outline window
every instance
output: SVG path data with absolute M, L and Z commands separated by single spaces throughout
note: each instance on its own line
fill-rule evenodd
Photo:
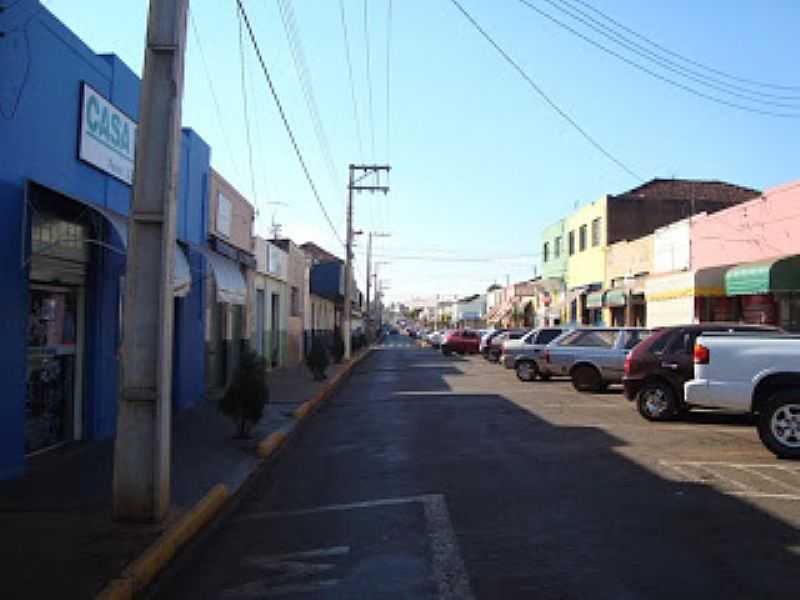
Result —
M 535 343 L 538 344 L 547 344 L 553 340 L 560 335 L 561 335 L 562 331 L 561 329 L 547 329 L 541 331 L 538 336 Z
M 291 286 L 290 309 L 290 315 L 295 317 L 300 316 L 300 306 L 299 289 L 295 286 Z
M 574 255 L 575 253 L 575 234 L 574 230 L 569 232 L 568 237 L 568 252 L 570 256 Z
M 231 233 L 232 205 L 230 200 L 219 191 L 218 196 L 217 210 L 216 227 L 217 232 L 229 239 Z
M 601 218 L 599 217 L 592 220 L 591 243 L 593 247 L 599 246 L 601 242 Z
M 555 238 L 554 244 L 553 255 L 554 253 L 554 258 L 559 258 L 561 254 L 562 244 L 562 238 L 563 237 L 559 236 Z
M 549 242 L 545 242 L 543 246 L 543 261 L 544 263 L 548 262 L 549 258 Z
M 587 225 L 581 225 L 579 229 L 579 251 L 583 252 L 582 251 L 586 250 L 587 244 Z
M 643 341 L 650 336 L 651 332 L 646 330 L 632 330 L 625 333 L 626 336 L 624 346 L 624 350 L 630 350 L 634 348 L 637 344 Z
M 579 330 L 564 339 L 560 345 L 565 346 L 590 347 L 599 347 L 612 348 L 615 344 L 619 332 L 614 330 Z

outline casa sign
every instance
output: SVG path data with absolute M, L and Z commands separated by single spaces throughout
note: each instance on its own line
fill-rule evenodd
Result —
M 136 123 L 87 84 L 83 82 L 81 90 L 81 111 L 79 141 L 79 158 L 127 184 L 132 186 L 135 159 Z

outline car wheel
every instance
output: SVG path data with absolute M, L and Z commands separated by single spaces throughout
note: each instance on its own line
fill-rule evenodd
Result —
M 637 408 L 642 417 L 650 421 L 664 421 L 672 419 L 676 417 L 678 413 L 678 408 L 674 391 L 666 382 L 654 381 L 645 384 L 637 396 Z
M 600 374 L 596 368 L 586 365 L 582 365 L 575 368 L 571 374 L 573 387 L 578 391 L 583 392 L 592 392 L 599 391 L 602 387 L 603 382 Z
M 538 369 L 535 363 L 531 361 L 519 361 L 515 368 L 517 377 L 522 381 L 529 382 L 534 381 L 538 374 Z
M 800 390 L 783 390 L 775 393 L 760 407 L 758 421 L 758 433 L 763 444 L 774 454 L 778 457 L 796 459 L 800 458 Z

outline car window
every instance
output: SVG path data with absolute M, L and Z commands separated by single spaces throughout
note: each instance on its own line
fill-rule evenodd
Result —
M 619 331 L 611 330 L 591 330 L 575 332 L 575 336 L 570 336 L 563 341 L 562 345 L 570 346 L 591 347 L 602 347 L 609 348 L 615 345 Z
M 624 345 L 624 349 L 627 350 L 633 349 L 639 343 L 648 338 L 651 334 L 651 332 L 646 330 L 632 330 L 624 332 L 625 336 Z
M 511 333 L 508 337 L 508 339 L 513 340 L 517 340 L 523 337 L 526 334 L 523 332 L 513 332 L 515 333 Z
M 689 354 L 693 353 L 695 342 L 698 336 L 704 332 L 697 330 L 682 330 L 670 346 L 670 352 L 674 353 Z
M 658 355 L 663 353 L 673 337 L 672 332 L 668 330 L 661 332 L 654 332 L 653 334 L 654 338 L 648 349 L 651 353 Z
M 557 337 L 562 333 L 562 330 L 552 329 L 548 329 L 540 332 L 536 339 L 536 344 L 546 344 L 548 343 Z

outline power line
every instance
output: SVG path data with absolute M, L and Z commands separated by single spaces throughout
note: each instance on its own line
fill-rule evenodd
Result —
M 526 72 L 481 26 L 461 4 L 458 0 L 450 0 L 473 26 L 518 73 L 545 102 L 574 128 L 583 137 L 596 149 L 633 178 L 639 181 L 645 180 L 626 165 L 598 142 L 575 121 L 571 116 L 558 106 Z
M 368 90 L 369 108 L 369 119 L 371 134 L 371 155 L 373 162 L 375 158 L 375 133 L 374 128 L 373 105 L 372 82 L 370 68 L 370 45 L 368 27 L 368 0 L 364 0 L 364 26 L 366 69 L 366 74 Z
M 634 53 L 660 65 L 666 69 L 692 80 L 722 92 L 753 101 L 781 107 L 796 107 L 796 104 L 788 104 L 784 102 L 773 102 L 773 100 L 800 100 L 800 96 L 788 96 L 766 92 L 729 82 L 685 66 L 658 53 L 604 24 L 567 0 L 544 0 L 555 8 L 604 36 Z M 652 43 L 657 48 L 661 48 L 656 44 Z M 673 54 L 667 50 L 666 54 Z
M 562 28 L 604 52 L 657 79 L 712 102 L 745 111 L 768 116 L 783 118 L 800 118 L 800 113 L 782 113 L 758 108 L 750 107 L 735 102 L 720 98 L 698 90 L 659 73 L 630 59 L 587 36 L 530 3 L 526 0 L 517 0 L 522 4 Z
M 251 191 L 256 207 L 256 217 L 259 213 L 259 205 L 255 185 L 255 179 L 253 165 L 253 155 L 250 131 L 246 84 L 246 74 L 244 45 L 241 14 L 238 19 L 239 25 L 239 46 L 241 86 L 243 105 L 243 114 L 245 122 L 246 141 L 248 149 L 249 171 L 251 187 Z
M 359 156 L 363 158 L 363 145 L 359 119 L 357 103 L 354 82 L 352 64 L 350 52 L 347 26 L 343 0 L 339 0 L 341 23 L 343 34 L 350 86 L 354 120 L 359 148 Z
M 309 185 L 316 200 L 325 218 L 337 240 L 344 246 L 344 243 L 333 223 L 321 199 L 313 179 L 309 171 L 287 117 L 272 80 L 271 76 L 264 60 L 257 42 L 247 14 L 245 11 L 241 0 L 237 0 L 238 9 L 242 17 L 268 85 L 271 94 L 281 117 L 283 124 L 290 139 L 293 148 Z
M 768 83 L 745 78 L 727 73 L 718 69 L 708 66 L 669 49 L 647 37 L 626 26 L 590 4 L 583 0 L 574 0 L 602 17 L 624 31 L 648 43 L 666 53 L 687 63 L 729 79 L 752 85 L 776 89 L 799 91 L 800 86 L 792 86 Z
M 276 0 L 292 57 L 294 66 L 301 88 L 313 127 L 316 138 L 328 170 L 329 175 L 335 189 L 339 189 L 339 182 L 336 173 L 335 162 L 333 158 L 315 97 L 313 84 L 305 56 L 294 11 L 291 0 Z

